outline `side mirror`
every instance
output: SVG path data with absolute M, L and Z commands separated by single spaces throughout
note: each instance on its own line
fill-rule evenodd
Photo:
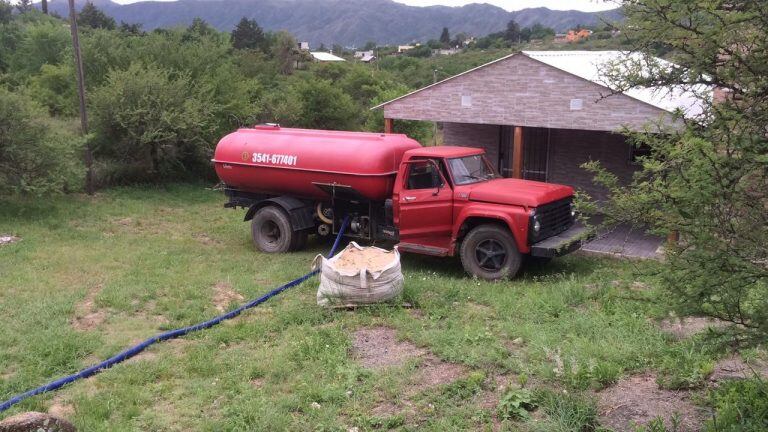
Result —
M 441 181 L 438 185 L 436 189 L 433 193 L 432 195 L 435 196 L 439 195 L 441 189 L 445 186 L 443 182 Z

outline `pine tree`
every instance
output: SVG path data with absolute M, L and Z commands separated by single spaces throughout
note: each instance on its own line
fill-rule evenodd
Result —
M 441 34 L 440 39 L 439 39 L 442 44 L 447 47 L 450 43 L 450 35 L 449 31 L 447 27 L 444 27 Z
M 96 7 L 90 0 L 83 7 L 78 16 L 77 21 L 79 25 L 102 29 L 113 30 L 116 28 L 116 21 L 111 17 L 107 15 Z
M 231 42 L 234 49 L 248 49 L 255 50 L 257 49 L 266 50 L 266 38 L 262 29 L 255 20 L 251 20 L 243 16 L 231 33 Z

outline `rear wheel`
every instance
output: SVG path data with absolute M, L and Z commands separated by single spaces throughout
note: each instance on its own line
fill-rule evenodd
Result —
M 281 209 L 275 206 L 266 206 L 257 211 L 252 220 L 252 236 L 254 244 L 259 250 L 269 253 L 281 253 L 301 249 L 306 243 L 306 232 L 293 232 L 288 215 Z
M 490 280 L 495 280 L 514 277 L 520 269 L 522 261 L 522 256 L 518 250 L 513 237 L 507 228 L 498 225 L 486 224 L 477 226 L 467 234 L 461 244 L 460 253 L 461 262 L 466 272 L 481 279 Z

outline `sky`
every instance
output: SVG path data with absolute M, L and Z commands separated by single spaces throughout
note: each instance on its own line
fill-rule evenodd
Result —
M 439 5 L 454 6 L 459 6 L 470 3 L 489 3 L 511 11 L 534 7 L 546 7 L 551 9 L 564 10 L 573 9 L 585 11 L 596 11 L 616 8 L 616 3 L 612 1 L 598 0 L 473 0 L 394 0 L 400 3 L 417 6 Z M 132 3 L 140 0 L 111 0 L 121 4 Z

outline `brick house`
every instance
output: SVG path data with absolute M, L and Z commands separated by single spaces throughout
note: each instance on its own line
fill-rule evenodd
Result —
M 623 180 L 629 180 L 637 168 L 634 159 L 640 151 L 629 144 L 619 131 L 625 128 L 641 132 L 650 121 L 673 122 L 670 112 L 680 108 L 689 116 L 700 115 L 701 109 L 693 92 L 703 89 L 636 89 L 613 95 L 601 73 L 607 65 L 624 54 L 617 51 L 525 51 L 507 56 L 374 107 L 384 111 L 385 129 L 391 131 L 394 120 L 401 119 L 437 122 L 442 128 L 444 144 L 485 148 L 490 161 L 502 176 L 521 178 L 572 185 L 599 199 L 605 199 L 605 191 L 593 184 L 591 175 L 580 167 L 585 161 L 598 160 Z

